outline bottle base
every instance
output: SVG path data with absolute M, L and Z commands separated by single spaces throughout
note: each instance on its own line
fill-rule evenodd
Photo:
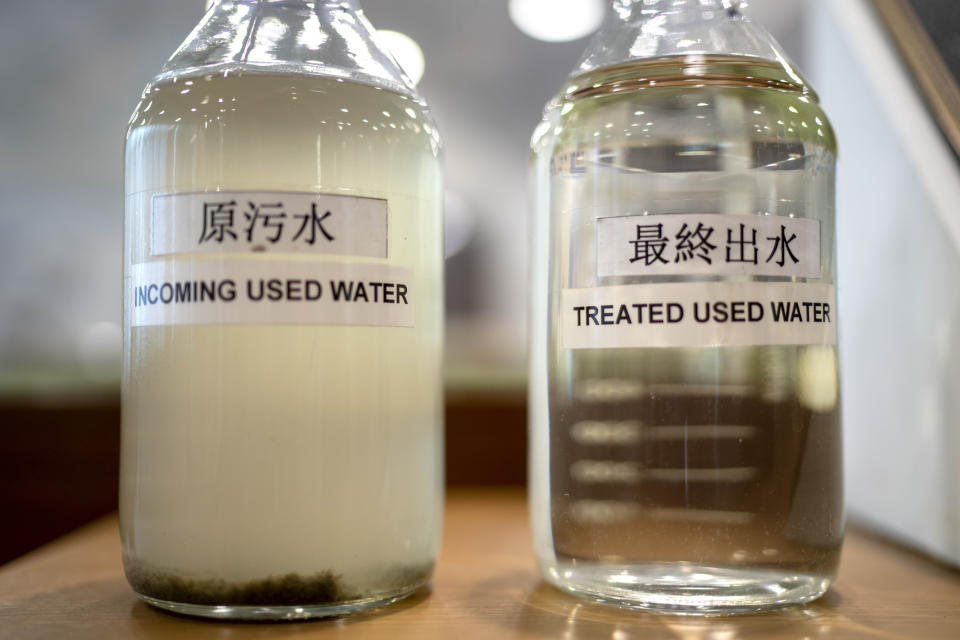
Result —
M 385 596 L 379 596 L 335 604 L 301 605 L 203 605 L 175 602 L 155 598 L 141 594 L 137 594 L 144 602 L 155 607 L 181 615 L 218 620 L 265 621 L 302 620 L 349 615 L 385 606 L 406 598 L 413 594 L 422 585 L 418 585 L 411 588 Z
M 825 593 L 833 581 L 833 577 L 780 570 L 705 566 L 685 563 L 632 565 L 604 565 L 585 566 L 579 562 L 544 566 L 542 573 L 546 580 L 562 590 L 602 603 L 627 608 L 677 614 L 704 615 L 744 614 L 813 601 Z

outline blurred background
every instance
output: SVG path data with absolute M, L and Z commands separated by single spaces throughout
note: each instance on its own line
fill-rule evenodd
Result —
M 847 489 L 851 516 L 943 560 L 960 564 L 960 285 L 960 171 L 957 160 L 960 53 L 960 8 L 955 0 L 750 0 L 744 12 L 770 29 L 816 87 L 838 131 L 841 148 L 839 203 L 841 341 L 845 411 Z M 204 0 L 38 0 L 0 4 L 0 348 L 0 512 L 11 516 L 0 535 L 0 563 L 111 509 L 115 506 L 120 335 L 123 132 L 142 89 L 203 14 Z M 402 64 L 415 74 L 445 139 L 446 170 L 448 349 L 448 480 L 454 483 L 521 484 L 525 471 L 525 367 L 528 253 L 527 144 L 545 103 L 561 88 L 599 22 L 604 0 L 360 0 L 374 26 L 408 36 L 387 36 Z
M 26 391 L 116 383 L 119 363 L 121 290 L 119 276 L 122 233 L 122 150 L 124 129 L 141 91 L 203 14 L 204 0 L 42 0 L 38 2 L 5 2 L 0 9 L 0 74 L 5 89 L 0 107 L 3 157 L 0 178 L 0 366 L 6 385 L 18 385 Z M 431 106 L 445 141 L 447 193 L 450 354 L 455 370 L 461 363 L 522 369 L 524 364 L 527 254 L 526 176 L 529 139 L 543 108 L 574 67 L 602 13 L 604 1 L 513 2 L 568 10 L 512 12 L 508 0 L 364 0 L 361 5 L 376 28 L 402 32 L 417 42 L 425 62 L 418 88 Z M 751 4 L 752 15 L 773 30 L 796 59 L 803 60 L 802 0 L 761 0 Z

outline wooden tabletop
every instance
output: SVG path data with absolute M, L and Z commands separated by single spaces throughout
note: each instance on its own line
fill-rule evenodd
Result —
M 960 639 L 960 574 L 854 530 L 848 534 L 839 581 L 819 603 L 751 616 L 699 617 L 649 614 L 590 603 L 559 592 L 540 581 L 533 560 L 523 493 L 513 489 L 453 490 L 448 497 L 444 546 L 432 587 L 390 607 L 342 619 L 289 623 L 224 623 L 188 619 L 160 612 L 137 600 L 122 576 L 116 518 L 106 518 L 0 568 L 0 640 L 100 640 L 118 638 L 244 639 L 255 638 L 310 639 L 314 638 L 413 639 L 522 638 L 630 640 L 636 638 L 689 640 L 871 638 Z

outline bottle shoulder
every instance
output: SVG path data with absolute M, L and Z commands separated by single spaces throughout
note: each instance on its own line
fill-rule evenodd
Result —
M 439 156 L 442 141 L 428 106 L 421 98 L 354 81 L 295 73 L 232 71 L 214 73 L 203 71 L 173 76 L 162 74 L 147 85 L 129 123 L 127 139 L 157 128 L 197 129 L 204 135 L 228 136 L 233 131 L 257 129 L 264 131 L 301 131 L 304 136 L 324 136 L 360 140 L 377 138 L 380 143 L 391 139 L 398 144 L 423 144 Z
M 718 144 L 735 147 L 738 140 L 753 140 L 760 145 L 817 147 L 836 154 L 836 139 L 828 118 L 820 105 L 816 94 L 799 75 L 791 76 L 788 70 L 774 62 L 742 57 L 715 57 L 710 60 L 697 58 L 675 58 L 616 65 L 571 78 L 564 88 L 545 107 L 543 119 L 535 131 L 530 145 L 534 154 L 545 152 L 548 147 L 594 146 L 603 145 L 656 146 L 668 141 L 678 145 Z
M 327 77 L 376 86 L 416 98 L 415 87 L 389 54 L 378 45 L 373 27 L 355 4 L 349 1 L 319 2 L 312 0 L 286 0 L 282 2 L 258 2 L 250 0 L 216 3 L 164 64 L 159 79 L 163 80 L 199 73 L 237 72 L 250 73 L 256 72 Z

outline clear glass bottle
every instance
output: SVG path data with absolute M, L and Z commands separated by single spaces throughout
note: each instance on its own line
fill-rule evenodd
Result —
M 124 273 L 124 368 L 120 515 L 125 571 L 134 591 L 151 604 L 182 613 L 219 618 L 298 618 L 348 613 L 403 598 L 428 581 L 437 554 L 442 514 L 442 188 L 440 140 L 428 110 L 396 63 L 374 45 L 373 30 L 354 0 L 223 0 L 216 2 L 145 90 L 127 131 Z
M 695 613 L 738 612 L 812 600 L 825 592 L 836 575 L 843 532 L 840 419 L 836 347 L 834 209 L 835 139 L 816 96 L 768 34 L 742 16 L 736 3 L 717 0 L 613 0 L 602 28 L 563 91 L 549 103 L 531 141 L 535 203 L 530 407 L 532 524 L 538 562 L 545 579 L 566 590 L 623 606 Z

